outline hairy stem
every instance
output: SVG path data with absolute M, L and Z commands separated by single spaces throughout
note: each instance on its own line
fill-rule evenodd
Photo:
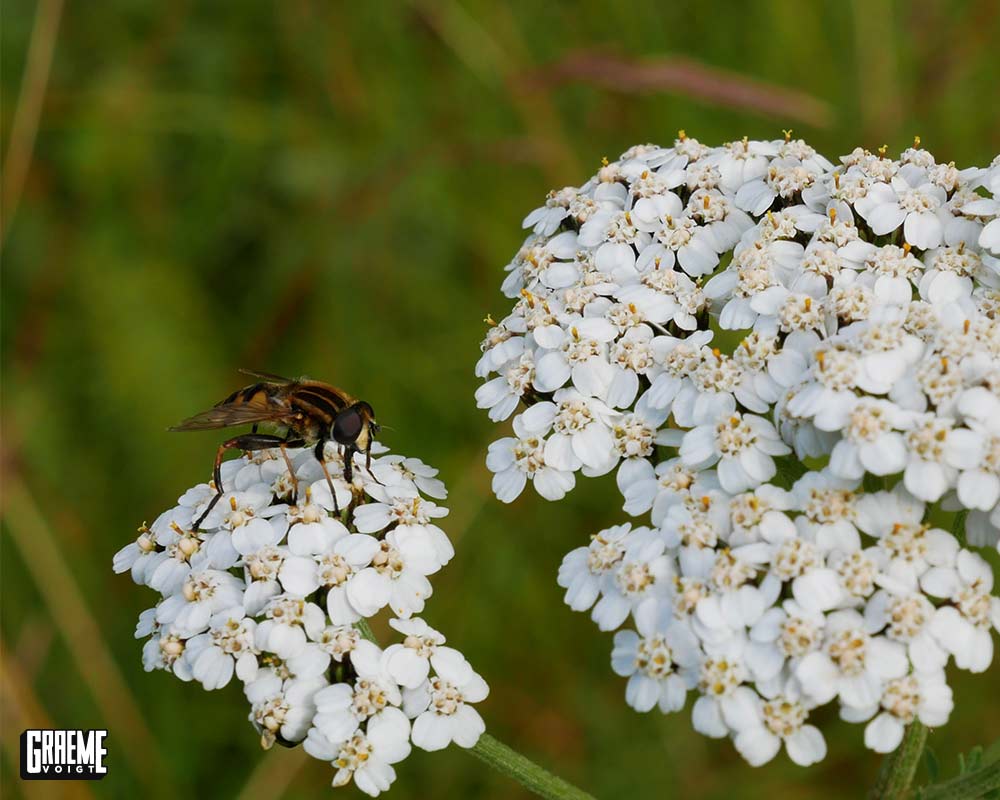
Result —
M 936 785 L 924 788 L 921 793 L 921 800 L 969 800 L 982 797 L 989 792 L 1000 789 L 1000 760 L 977 771 L 957 777 Z
M 483 734 L 477 743 L 469 752 L 498 771 L 508 776 L 536 795 L 551 800 L 595 800 L 591 795 L 559 778 L 488 734 Z
M 499 772 L 507 776 L 538 796 L 550 800 L 594 800 L 593 796 L 549 772 L 523 755 L 489 735 L 484 733 L 476 744 L 467 751 Z M 377 644 L 377 639 L 366 619 L 362 619 L 354 624 L 363 637 Z
M 871 800 L 902 800 L 907 796 L 924 748 L 928 732 L 926 727 L 916 719 L 907 727 L 902 741 L 895 751 L 887 755 L 878 776 L 876 784 L 870 794 Z

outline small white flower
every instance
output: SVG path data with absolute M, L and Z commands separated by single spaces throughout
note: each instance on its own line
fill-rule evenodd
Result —
M 759 715 L 734 735 L 734 745 L 751 766 L 760 766 L 769 761 L 777 754 L 783 743 L 791 760 L 800 766 L 808 766 L 825 758 L 827 750 L 825 739 L 817 727 L 805 723 L 809 713 L 801 698 L 793 695 L 779 694 L 771 698 L 758 700 Z
M 656 596 L 668 596 L 671 590 L 671 580 L 677 571 L 672 558 L 665 553 L 665 544 L 662 537 L 646 528 L 638 528 L 632 531 L 626 552 L 621 562 L 602 575 L 602 596 L 592 610 L 592 618 L 601 630 L 613 630 L 623 623 L 626 618 L 645 599 Z
M 537 492 L 548 500 L 560 499 L 576 484 L 572 470 L 560 469 L 547 462 L 544 436 L 527 430 L 521 415 L 514 419 L 514 437 L 503 438 L 492 443 L 489 447 L 486 464 L 489 470 L 494 473 L 492 488 L 499 501 L 509 503 L 518 497 L 530 479 Z
M 819 649 L 822 643 L 826 619 L 822 613 L 803 609 L 793 600 L 785 600 L 781 607 L 771 607 L 755 622 L 750 631 L 750 640 L 745 655 L 746 663 L 756 680 L 766 682 L 776 678 L 791 658 L 795 664 L 804 656 Z
M 375 477 L 384 485 L 405 484 L 411 484 L 418 491 L 432 498 L 443 499 L 447 498 L 447 490 L 444 484 L 437 476 L 438 470 L 426 464 L 419 459 L 411 457 L 407 458 L 397 455 L 385 455 L 373 461 L 372 470 Z
M 298 556 L 285 559 L 279 574 L 282 585 L 288 593 L 301 597 L 306 597 L 321 587 L 327 589 L 326 601 L 327 611 L 333 624 L 351 624 L 366 615 L 362 612 L 372 605 L 366 592 L 357 592 L 353 585 L 354 578 L 369 565 L 380 547 L 378 539 L 364 534 L 351 534 L 338 540 L 334 545 L 332 551 L 311 557 Z
M 741 654 L 743 642 L 734 638 L 727 646 L 727 652 L 705 658 L 700 665 L 698 687 L 702 694 L 695 702 L 692 709 L 692 722 L 695 730 L 712 738 L 722 738 L 732 731 L 737 731 L 748 727 L 757 716 L 757 694 L 743 683 L 750 676 Z
M 939 567 L 929 571 L 922 582 L 928 594 L 948 600 L 951 604 L 943 606 L 937 610 L 931 623 L 931 632 L 942 646 L 953 655 L 957 667 L 980 673 L 989 667 L 993 657 L 992 629 L 1000 630 L 1000 599 L 990 594 L 993 587 L 993 573 L 987 562 L 979 556 L 964 549 L 958 555 L 954 567 Z
M 937 212 L 947 199 L 943 189 L 927 181 L 925 173 L 918 168 L 906 167 L 889 184 L 875 183 L 869 188 L 867 196 L 858 201 L 856 206 L 860 214 L 871 226 L 875 235 L 886 235 L 903 225 L 906 241 L 921 249 L 931 249 L 940 245 L 943 237 L 943 226 Z
M 243 607 L 218 614 L 211 621 L 209 631 L 191 638 L 187 643 L 183 657 L 191 664 L 191 675 L 209 690 L 221 688 L 228 684 L 235 672 L 244 683 L 256 676 L 258 651 L 255 644 L 256 623 L 253 619 L 245 617 Z
M 376 645 L 367 641 L 360 641 L 351 652 L 350 660 L 357 677 L 353 684 L 339 683 L 324 688 L 317 692 L 314 698 L 317 712 L 312 722 L 313 726 L 331 741 L 344 741 L 353 737 L 363 723 L 380 715 L 386 710 L 401 704 L 402 696 L 399 687 L 387 670 L 385 653 Z
M 246 696 L 251 705 L 250 720 L 261 735 L 262 746 L 266 749 L 272 746 L 279 736 L 285 742 L 292 743 L 301 741 L 306 737 L 315 710 L 314 695 L 328 683 L 322 676 L 306 680 L 283 680 L 276 674 L 270 672 L 246 685 L 245 690 Z
M 618 674 L 629 679 L 626 691 L 626 702 L 638 711 L 645 712 L 656 706 L 664 713 L 680 710 L 684 705 L 687 693 L 697 682 L 696 668 L 700 657 L 700 649 L 696 638 L 684 624 L 674 620 L 671 606 L 650 598 L 641 605 L 634 614 L 638 631 L 622 630 L 614 635 L 614 649 L 611 657 L 612 669 Z
M 880 589 L 871 598 L 865 607 L 864 614 L 867 628 L 870 633 L 884 632 L 888 638 L 906 644 L 909 660 L 919 672 L 943 669 L 949 656 L 932 634 L 931 624 L 937 611 L 924 594 L 917 592 L 906 594 L 892 594 Z
M 404 710 L 413 719 L 412 743 L 425 750 L 433 751 L 445 748 L 452 742 L 464 748 L 473 747 L 486 728 L 479 714 L 471 705 L 485 699 L 489 692 L 486 682 L 465 662 L 446 660 L 435 664 L 435 675 L 424 684 L 414 689 L 407 689 L 404 693 Z
M 390 645 L 386 650 L 386 669 L 395 681 L 405 688 L 414 690 L 426 681 L 432 666 L 439 675 L 450 666 L 457 668 L 466 659 L 460 652 L 450 647 L 444 646 L 445 638 L 442 634 L 429 626 L 424 620 L 415 617 L 408 619 L 390 619 L 390 626 L 406 636 L 403 643 Z
M 716 424 L 699 426 L 684 435 L 680 448 L 680 458 L 686 466 L 695 469 L 716 465 L 720 484 L 725 491 L 735 493 L 754 488 L 770 480 L 777 472 L 772 456 L 789 454 L 790 448 L 782 442 L 774 426 L 764 418 L 751 414 L 734 414 Z
M 865 728 L 865 745 L 876 752 L 887 753 L 896 749 L 902 740 L 905 726 L 917 719 L 927 726 L 938 727 L 946 723 L 953 707 L 952 690 L 946 685 L 944 671 L 918 672 L 891 680 L 886 685 L 879 702 L 882 710 Z
M 548 434 L 544 451 L 545 462 L 558 470 L 571 472 L 586 466 L 596 474 L 608 471 L 618 460 L 610 424 L 618 415 L 600 400 L 586 397 L 573 389 L 556 391 L 552 401 L 535 404 L 522 415 L 523 423 L 529 431 L 542 435 Z
M 441 568 L 434 545 L 419 527 L 403 526 L 391 531 L 379 542 L 369 565 L 348 580 L 347 597 L 352 607 L 365 617 L 373 616 L 387 604 L 398 617 L 408 617 L 423 610 L 425 599 L 433 592 L 428 576 Z
M 830 459 L 830 471 L 838 477 L 857 480 L 861 478 L 866 471 L 878 476 L 888 475 L 903 471 L 907 462 L 907 452 L 905 438 L 899 431 L 905 426 L 905 420 L 900 408 L 888 401 L 865 398 L 848 404 L 849 412 L 843 436 L 834 447 Z
M 332 785 L 336 787 L 347 785 L 352 779 L 360 790 L 373 797 L 388 789 L 395 780 L 396 773 L 392 765 L 404 760 L 410 753 L 410 723 L 403 712 L 395 708 L 388 708 L 369 722 L 364 733 L 358 732 L 345 741 L 331 742 L 317 727 L 310 728 L 303 748 L 314 758 L 332 763 L 337 770 Z
M 206 630 L 213 615 L 219 612 L 242 604 L 244 585 L 242 580 L 228 573 L 217 570 L 206 569 L 190 573 L 178 592 L 168 597 L 158 606 L 156 618 L 161 625 L 168 625 L 181 636 L 189 637 Z
M 590 544 L 585 547 L 576 548 L 565 556 L 560 566 L 557 580 L 558 585 L 566 589 L 564 600 L 574 611 L 584 611 L 591 608 L 600 595 L 605 575 L 616 568 L 624 558 L 631 529 L 630 523 L 603 530 L 592 536 Z
M 880 636 L 871 636 L 866 632 L 863 618 L 856 611 L 838 611 L 828 616 L 823 648 L 819 651 L 808 653 L 797 664 L 795 674 L 805 694 L 818 704 L 823 704 L 837 696 L 845 706 L 861 709 L 871 707 L 881 695 L 886 681 L 905 675 L 908 663 L 904 646 Z
M 297 597 L 280 595 L 269 602 L 264 611 L 266 618 L 258 624 L 256 631 L 256 645 L 259 650 L 273 653 L 283 659 L 289 659 L 301 653 L 307 647 L 307 633 L 310 639 L 315 639 L 325 626 L 325 616 L 321 608 L 315 604 Z
M 142 651 L 142 659 L 144 670 L 148 672 L 156 670 L 167 670 L 183 681 L 190 681 L 193 677 L 189 660 L 183 657 L 186 647 L 186 641 L 181 637 L 157 626 L 153 629 L 151 637 L 145 642 Z

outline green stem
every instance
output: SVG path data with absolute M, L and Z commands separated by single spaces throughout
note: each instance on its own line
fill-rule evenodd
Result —
M 469 751 L 473 755 L 503 774 L 508 776 L 538 796 L 550 800 L 594 800 L 593 796 L 559 778 L 488 734 L 484 733 Z
M 485 732 L 468 752 L 481 760 L 499 772 L 518 782 L 524 787 L 538 796 L 550 800 L 594 800 L 593 796 L 554 775 L 529 759 Z M 366 619 L 362 619 L 354 624 L 363 637 L 377 644 L 377 639 Z
M 355 623 L 355 627 L 365 639 L 378 644 L 378 641 L 367 620 L 363 618 Z
M 969 800 L 982 797 L 989 792 L 1000 789 L 1000 760 L 981 769 L 923 789 L 921 795 L 921 800 Z
M 925 746 L 928 730 L 920 721 L 915 720 L 907 727 L 902 741 L 895 751 L 887 756 L 880 770 L 876 784 L 870 794 L 871 800 L 901 800 L 907 796 Z

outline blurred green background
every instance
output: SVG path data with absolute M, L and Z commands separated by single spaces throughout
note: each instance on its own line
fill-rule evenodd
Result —
M 998 5 L 994 2 L 689 3 L 283 2 L 6 1 L 2 23 L 3 285 L 2 773 L 5 796 L 325 798 L 333 770 L 292 750 L 259 751 L 238 686 L 214 693 L 141 668 L 133 621 L 155 596 L 111 572 L 111 555 L 188 486 L 207 477 L 218 436 L 169 436 L 164 428 L 240 386 L 239 366 L 326 378 L 371 401 L 389 430 L 386 444 L 437 466 L 452 492 L 447 527 L 459 554 L 437 579 L 426 617 L 463 649 L 492 685 L 483 713 L 494 734 L 602 798 L 858 797 L 872 783 L 879 759 L 862 748 L 862 729 L 821 714 L 831 754 L 816 768 L 796 769 L 783 756 L 759 771 L 747 767 L 728 744 L 694 734 L 687 715 L 635 714 L 624 704 L 624 682 L 609 671 L 610 637 L 564 606 L 554 577 L 562 555 L 623 515 L 612 479 L 586 482 L 562 504 L 548 504 L 529 491 L 510 508 L 492 499 L 483 460 L 486 444 L 499 434 L 474 404 L 474 366 L 487 312 L 503 315 L 502 268 L 523 239 L 518 223 L 553 188 L 579 183 L 634 142 L 670 142 L 679 128 L 711 144 L 744 136 L 774 138 L 788 127 L 830 156 L 887 143 L 895 153 L 918 134 L 939 159 L 984 165 L 1000 150 L 997 77 Z M 16 778 L 18 732 L 44 726 L 110 728 L 110 775 L 101 783 L 20 783 Z M 455 748 L 439 754 L 417 752 L 402 765 L 391 798 L 522 798 L 519 788 Z M 944 776 L 954 771 L 959 752 L 1000 737 L 1000 668 L 955 680 L 957 708 L 947 729 L 930 737 Z

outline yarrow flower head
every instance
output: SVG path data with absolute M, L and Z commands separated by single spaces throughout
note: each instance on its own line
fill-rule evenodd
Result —
M 455 551 L 437 522 L 449 512 L 437 503 L 448 495 L 435 470 L 416 459 L 396 457 L 376 443 L 370 468 L 357 456 L 353 484 L 335 479 L 336 505 L 313 449 L 292 449 L 255 451 L 221 465 L 225 492 L 199 529 L 193 526 L 216 494 L 214 485 L 196 485 L 114 556 L 114 568 L 160 593 L 155 606 L 141 613 L 135 636 L 146 640 L 141 653 L 146 671 L 163 670 L 212 690 L 225 688 L 235 677 L 243 686 L 251 721 L 263 746 L 303 744 L 307 753 L 332 765 L 334 787 L 352 782 L 372 797 L 388 789 L 412 746 L 434 751 L 452 743 L 473 747 L 486 728 L 474 705 L 487 697 L 488 687 L 462 654 L 419 617 L 432 593 L 431 577 L 449 562 Z M 388 623 L 403 639 L 383 649 L 368 638 L 367 620 L 387 608 L 393 613 Z M 341 474 L 340 455 L 330 445 L 326 454 L 330 474 Z
M 860 149 L 834 162 L 793 137 L 707 146 L 681 132 L 671 146 L 635 146 L 578 187 L 561 189 L 524 220 L 531 233 L 509 268 L 502 293 L 516 302 L 506 316 L 490 323 L 476 372 L 484 381 L 475 399 L 496 423 L 512 418 L 513 434 L 493 442 L 487 460 L 497 498 L 512 503 L 529 484 L 547 500 L 561 500 L 584 477 L 614 472 L 627 515 L 648 518 L 602 530 L 567 555 L 557 575 L 568 605 L 615 633 L 611 669 L 627 679 L 626 702 L 638 711 L 675 712 L 694 692 L 693 725 L 706 736 L 730 738 L 748 763 L 762 765 L 784 748 L 794 763 L 808 765 L 825 757 L 824 733 L 808 720 L 814 708 L 836 702 L 845 721 L 865 723 L 864 743 L 880 753 L 896 748 L 908 723 L 945 724 L 952 707 L 947 668 L 981 671 L 990 666 L 1000 614 L 991 569 L 970 547 L 998 545 L 1000 523 L 1000 156 L 985 170 L 940 163 L 917 142 L 897 159 Z

